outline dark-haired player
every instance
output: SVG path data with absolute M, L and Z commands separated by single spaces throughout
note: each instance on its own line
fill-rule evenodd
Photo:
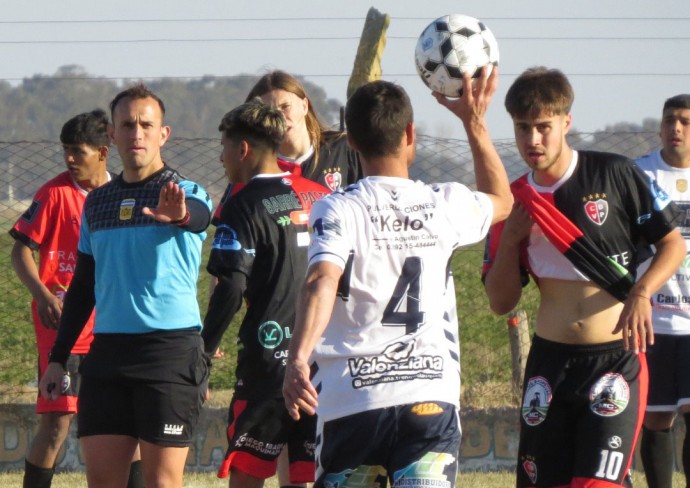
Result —
M 294 323 L 296 293 L 304 278 L 308 243 L 307 222 L 312 203 L 328 193 L 328 189 L 310 180 L 282 170 L 276 162 L 276 152 L 285 134 L 286 122 L 280 111 L 256 98 L 237 107 L 224 116 L 219 127 L 223 149 L 221 156 L 229 181 L 243 183 L 242 188 L 225 202 L 219 219 L 207 270 L 219 280 L 211 297 L 202 333 L 207 353 L 216 351 L 222 335 L 245 298 L 247 305 L 246 314 L 240 327 L 235 391 L 229 410 L 228 451 L 219 472 L 219 477 L 230 475 L 230 487 L 258 488 L 276 472 L 277 459 L 283 448 L 287 446 L 291 485 L 313 481 L 314 470 L 313 459 L 315 423 L 313 418 L 296 422 L 287 414 L 281 392 L 287 348 Z
M 517 473 L 517 487 L 600 487 L 625 486 L 641 425 L 647 394 L 646 344 L 653 342 L 650 296 L 673 274 L 685 254 L 685 244 L 675 226 L 675 206 L 630 160 L 616 154 L 572 150 L 565 137 L 571 127 L 572 86 L 561 71 L 540 67 L 528 69 L 517 78 L 507 92 L 505 106 L 513 120 L 517 148 L 531 171 L 510 185 L 517 203 L 507 220 L 490 231 L 484 283 L 492 310 L 500 315 L 510 312 L 518 303 L 529 272 L 539 285 L 540 302 L 536 317 L 536 329 L 525 372 Z M 649 268 L 635 283 L 634 277 L 639 245 L 654 243 L 658 250 Z M 532 401 L 539 395 L 539 405 Z
M 478 192 L 456 182 L 428 185 L 409 179 L 409 168 L 415 157 L 416 136 L 411 103 L 405 91 L 393 82 L 377 81 L 360 86 L 347 101 L 346 114 L 349 141 L 359 153 L 367 177 L 315 203 L 310 219 L 312 234 L 307 277 L 298 302 L 296 327 L 291 341 L 283 390 L 287 409 L 296 420 L 318 413 L 316 487 L 387 484 L 393 487 L 455 486 L 461 433 L 459 421 L 460 363 L 456 321 L 448 308 L 456 300 L 448 279 L 448 265 L 455 248 L 482 240 L 492 222 L 507 217 L 512 201 L 507 176 L 489 136 L 484 116 L 497 85 L 497 71 L 487 78 L 485 70 L 473 91 L 451 101 L 436 93 L 437 100 L 461 118 L 472 150 Z
M 32 314 L 37 341 L 40 380 L 48 363 L 48 355 L 55 341 L 64 296 L 74 273 L 82 210 L 87 194 L 110 180 L 111 176 L 106 169 L 109 144 L 107 129 L 109 123 L 106 113 L 99 109 L 70 118 L 63 126 L 60 135 L 67 170 L 46 183 L 38 190 L 30 207 L 9 232 L 16 239 L 12 252 L 12 263 L 17 275 L 32 295 Z M 70 424 L 77 409 L 77 397 L 80 379 L 77 369 L 92 343 L 93 313 L 71 351 L 62 386 L 64 394 L 58 401 L 50 402 L 38 395 L 37 412 L 41 416 L 38 430 L 27 455 L 24 479 L 24 487 L 50 487 L 58 454 L 68 434 Z M 142 479 L 138 461 L 130 467 L 130 487 Z M 38 268 L 33 256 L 38 251 L 39 261 Z
M 647 481 L 650 488 L 671 488 L 674 468 L 674 435 L 671 431 L 677 412 L 684 416 L 685 426 L 690 426 L 690 307 L 690 282 L 687 277 L 690 270 L 690 263 L 687 256 L 673 276 L 655 293 L 651 295 L 655 343 L 647 350 L 650 384 L 640 450 Z M 678 227 L 690 250 L 690 193 L 690 94 L 680 94 L 667 99 L 663 105 L 660 129 L 661 148 L 636 160 L 639 167 L 655 180 L 658 184 L 683 211 L 685 217 Z M 690 486 L 690 430 L 686 430 L 682 453 L 682 464 L 686 480 L 686 485 Z M 648 263 L 643 263 L 641 270 L 645 269 Z
M 82 382 L 79 394 L 78 433 L 86 466 L 88 484 L 99 488 L 120 487 L 125 484 L 132 454 L 139 445 L 145 484 L 150 487 L 182 487 L 185 462 L 203 402 L 208 369 L 200 335 L 201 321 L 197 299 L 197 285 L 202 243 L 210 218 L 211 202 L 204 188 L 165 165 L 160 149 L 168 140 L 171 128 L 164 124 L 165 106 L 158 96 L 141 83 L 120 92 L 110 103 L 112 122 L 109 132 L 122 161 L 123 171 L 109 183 L 92 191 L 84 205 L 75 274 L 66 295 L 58 332 L 40 388 L 43 398 L 55 401 L 61 396 L 60 383 L 69 351 L 95 305 L 96 311 L 93 343 L 81 367 Z

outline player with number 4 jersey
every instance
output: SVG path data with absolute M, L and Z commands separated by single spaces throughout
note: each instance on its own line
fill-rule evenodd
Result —
M 283 389 L 286 405 L 293 418 L 300 419 L 317 412 L 317 469 L 315 487 L 337 486 L 353 476 L 368 477 L 374 483 L 395 487 L 440 485 L 452 488 L 456 479 L 461 432 L 459 423 L 460 365 L 454 291 L 449 275 L 450 260 L 454 249 L 482 240 L 492 223 L 507 216 L 512 202 L 507 176 L 488 134 L 483 117 L 497 84 L 496 70 L 489 78 L 485 70 L 476 84 L 476 92 L 451 100 L 436 93 L 436 99 L 462 119 L 473 153 L 478 192 L 457 183 L 429 185 L 409 179 L 408 167 L 414 161 L 416 136 L 410 102 L 402 87 L 379 80 L 359 87 L 347 102 L 346 117 L 350 144 L 359 151 L 367 177 L 315 203 L 310 219 L 312 231 L 307 278 L 298 306 L 296 326 L 290 345 Z

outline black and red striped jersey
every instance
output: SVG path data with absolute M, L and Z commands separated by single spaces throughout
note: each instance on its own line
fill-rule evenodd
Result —
M 559 181 L 548 187 L 540 186 L 533 180 L 531 171 L 510 184 L 517 200 L 522 188 L 529 186 L 558 212 L 551 224 L 539 224 L 551 226 L 548 230 L 561 239 L 556 243 L 535 223 L 521 254 L 521 262 L 526 276 L 528 271 L 533 276 L 572 280 L 594 280 L 590 273 L 602 269 L 585 256 L 575 252 L 583 237 L 615 265 L 634 276 L 640 250 L 663 237 L 676 226 L 677 210 L 665 193 L 629 159 L 615 154 L 590 151 L 574 151 L 572 163 Z M 484 274 L 490 267 L 496 254 L 503 222 L 493 226 L 487 239 L 484 266 Z M 573 224 L 579 232 L 566 236 L 557 219 L 567 219 L 566 224 Z

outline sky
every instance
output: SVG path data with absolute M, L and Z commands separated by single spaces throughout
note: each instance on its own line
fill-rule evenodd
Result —
M 262 0 L 188 0 L 95 2 L 91 0 L 3 0 L 0 22 L 0 79 L 15 84 L 30 76 L 54 74 L 60 66 L 77 64 L 96 77 L 142 79 L 167 77 L 196 78 L 206 75 L 262 74 L 271 69 L 287 70 L 323 87 L 329 97 L 345 103 L 346 90 L 367 13 L 371 7 L 391 17 L 382 62 L 383 79 L 400 83 L 409 93 L 421 132 L 438 137 L 465 138 L 459 120 L 434 100 L 414 68 L 414 48 L 419 35 L 430 21 L 445 14 L 458 13 L 478 17 L 494 32 L 500 47 L 499 86 L 486 119 L 494 139 L 513 138 L 512 125 L 503 105 L 506 90 L 519 73 L 532 66 L 541 65 L 562 70 L 574 86 L 573 126 L 579 132 L 595 132 L 619 122 L 641 123 L 646 118 L 659 118 L 663 101 L 674 94 L 690 92 L 690 17 L 686 0 L 579 0 L 575 1 L 493 0 L 470 2 L 443 0 L 295 0 L 291 2 Z

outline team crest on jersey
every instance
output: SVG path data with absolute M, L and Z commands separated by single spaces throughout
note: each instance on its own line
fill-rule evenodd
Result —
M 630 395 L 629 386 L 625 379 L 619 373 L 607 373 L 598 380 L 592 387 L 589 392 L 590 408 L 594 413 L 603 417 L 610 417 L 618 415 L 623 412 L 629 403 Z
M 585 212 L 591 221 L 600 226 L 604 223 L 608 215 L 609 206 L 607 201 L 605 200 L 606 196 L 605 194 L 597 194 L 595 195 L 590 195 L 584 205 Z
M 332 168 L 327 171 L 324 177 L 326 184 L 331 191 L 335 191 L 340 188 L 342 181 L 342 175 L 339 170 L 339 168 Z
M 527 459 L 523 461 L 522 466 L 523 469 L 533 484 L 537 482 L 537 466 L 535 462 L 531 459 Z
M 683 193 L 687 191 L 688 187 L 688 180 L 686 179 L 677 179 L 676 182 L 676 190 L 681 193 Z
M 125 199 L 120 203 L 119 216 L 119 221 L 127 221 L 132 219 L 134 214 L 135 199 Z
M 546 378 L 539 376 L 529 379 L 525 392 L 521 409 L 522 417 L 528 426 L 535 426 L 540 424 L 545 420 L 552 397 L 552 390 Z

